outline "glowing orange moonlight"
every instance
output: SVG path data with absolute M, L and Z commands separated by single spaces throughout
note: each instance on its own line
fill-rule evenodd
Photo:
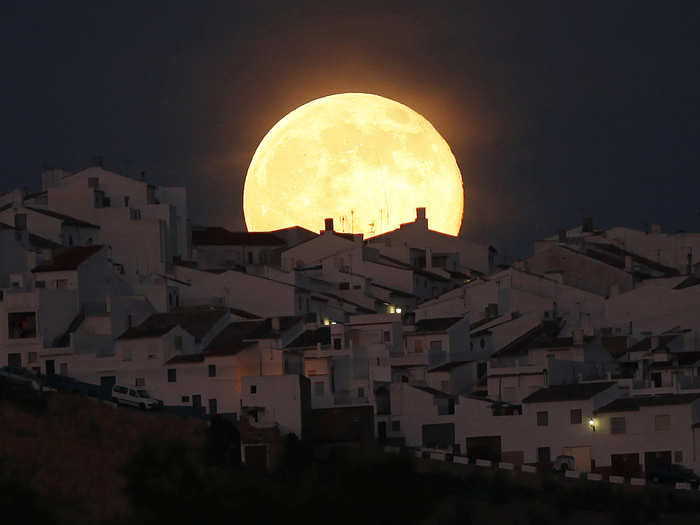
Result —
M 426 119 L 406 106 L 386 98 L 371 94 L 347 93 L 324 97 L 307 103 L 283 117 L 265 136 L 257 148 L 247 173 L 244 190 L 244 214 L 249 231 L 273 230 L 298 225 L 313 231 L 323 230 L 323 218 L 334 217 L 336 230 L 373 236 L 396 228 L 402 223 L 414 221 L 416 207 L 425 207 L 431 229 L 454 235 L 458 234 L 462 220 L 464 201 L 461 173 L 448 144 Z

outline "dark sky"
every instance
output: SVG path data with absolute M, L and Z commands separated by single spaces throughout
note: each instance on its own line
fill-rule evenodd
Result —
M 105 167 L 134 174 L 144 169 L 155 183 L 188 186 L 194 222 L 242 228 L 242 180 L 258 142 L 279 118 L 305 102 L 332 93 L 357 91 L 380 94 L 409 105 L 431 121 L 452 147 L 463 174 L 467 197 L 463 235 L 492 243 L 509 254 L 524 255 L 531 240 L 579 223 L 582 215 L 591 215 L 599 226 L 624 225 L 643 228 L 645 223 L 660 222 L 666 231 L 700 230 L 700 27 L 698 2 L 449 2 L 433 0 L 414 4 L 406 2 L 379 9 L 361 1 L 309 3 L 297 2 L 115 2 L 112 7 L 99 7 L 97 2 L 24 2 L 0 7 L 3 173 L 0 191 L 17 186 L 39 187 L 42 163 L 74 170 L 85 167 L 95 153 L 105 155 Z

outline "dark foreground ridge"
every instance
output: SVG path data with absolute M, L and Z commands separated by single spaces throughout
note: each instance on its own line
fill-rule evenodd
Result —
M 698 523 L 700 504 L 696 495 L 653 489 L 632 492 L 607 484 L 572 484 L 552 476 L 536 477 L 527 483 L 501 472 L 467 467 L 456 475 L 454 470 L 443 470 L 438 463 L 408 457 L 346 448 L 312 450 L 290 436 L 281 469 L 270 475 L 240 465 L 237 429 L 227 420 L 214 418 L 209 424 L 194 418 L 157 417 L 134 410 L 118 410 L 85 397 L 52 392 L 41 401 L 0 399 L 0 508 L 4 509 L 2 523 L 110 523 L 213 523 L 234 520 L 238 523 L 284 523 L 385 524 L 458 524 L 501 523 L 514 524 L 599 523 L 603 524 Z

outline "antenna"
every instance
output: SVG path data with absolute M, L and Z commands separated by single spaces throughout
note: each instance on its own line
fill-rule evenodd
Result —
M 354 233 L 354 209 L 351 209 L 351 233 L 355 234 Z

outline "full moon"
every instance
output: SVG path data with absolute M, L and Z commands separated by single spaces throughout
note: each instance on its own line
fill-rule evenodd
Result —
M 403 104 L 377 95 L 358 93 L 347 93 L 328 96 L 311 101 L 290 112 L 274 125 L 261 141 L 248 168 L 244 189 L 244 213 L 248 231 L 267 231 L 298 225 L 313 231 L 322 231 L 325 218 L 333 218 L 336 232 L 362 233 L 368 238 L 397 228 L 402 224 L 415 220 L 417 207 L 425 207 L 431 229 L 453 235 L 459 234 L 464 206 L 464 195 L 461 173 L 449 145 L 427 119 Z

